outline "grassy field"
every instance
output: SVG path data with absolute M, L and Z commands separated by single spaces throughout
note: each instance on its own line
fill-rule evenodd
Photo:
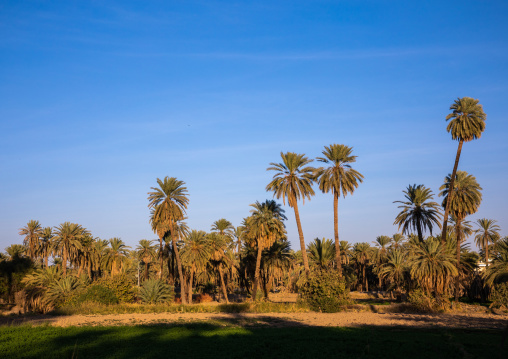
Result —
M 500 347 L 504 333 L 499 331 L 484 331 L 439 329 L 433 330 L 371 327 L 365 328 L 283 327 L 242 327 L 227 325 L 223 323 L 192 324 L 180 325 L 98 327 L 72 327 L 64 328 L 44 326 L 34 327 L 0 327 L 0 357 L 5 358 L 204 358 L 348 358 L 412 358 L 487 358 L 492 359 L 508 357 L 507 343 Z

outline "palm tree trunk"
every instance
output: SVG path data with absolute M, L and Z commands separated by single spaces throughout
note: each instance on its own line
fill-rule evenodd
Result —
M 421 224 L 418 220 L 417 223 L 417 230 L 418 234 L 419 242 L 422 243 L 424 242 L 423 237 L 423 235 L 421 227 Z
M 182 265 L 180 258 L 179 252 L 177 247 L 176 238 L 176 234 L 174 230 L 174 224 L 172 224 L 172 233 L 171 237 L 172 239 L 173 251 L 174 251 L 178 269 L 181 287 L 181 292 L 182 304 L 186 304 L 185 291 L 185 283 L 183 274 Z M 191 291 L 190 287 L 188 291 Z
M 452 176 L 450 181 L 450 185 L 448 193 L 443 222 L 443 229 L 441 239 L 442 244 L 446 241 L 447 227 L 447 222 L 449 214 L 450 207 L 452 194 L 453 194 L 454 187 L 454 183 L 461 152 L 462 147 L 463 143 L 463 140 L 460 140 L 459 143 L 456 156 L 454 167 L 452 172 Z
M 160 241 L 160 249 L 159 253 L 160 259 L 160 280 L 162 280 L 163 272 L 163 235 L 159 235 Z
M 335 191 L 334 192 L 334 225 L 335 247 L 335 251 L 336 251 L 335 255 L 336 267 L 340 278 L 341 276 L 342 278 L 342 268 L 341 261 L 340 244 L 339 240 L 338 223 L 338 203 L 339 193 Z
M 62 262 L 62 270 L 64 278 L 66 276 L 67 264 L 67 250 L 64 245 L 63 249 Z
M 366 282 L 366 274 L 365 265 L 366 264 L 362 265 L 362 277 L 363 285 L 362 287 L 363 291 L 367 291 Z
M 461 223 L 461 219 L 457 217 L 456 227 L 457 247 L 456 252 L 457 270 L 458 272 L 455 283 L 455 302 L 458 303 L 460 286 L 460 271 L 461 267 L 460 262 L 460 256 L 461 232 L 460 227 Z
M 49 255 L 47 253 L 44 257 L 45 268 L 48 268 L 48 259 Z
M 148 264 L 149 263 L 145 262 L 145 272 L 144 274 L 145 280 L 148 280 L 149 274 L 149 269 Z
M 191 269 L 189 282 L 188 289 L 188 304 L 192 304 L 192 290 L 193 286 L 194 274 L 195 268 L 194 270 L 194 265 L 192 265 Z
M 486 241 L 485 251 L 486 265 L 486 269 L 488 269 L 489 261 L 489 248 L 488 237 Z
M 219 271 L 221 283 L 221 285 L 224 297 L 227 304 L 229 304 L 226 287 L 225 284 L 223 276 L 222 265 L 222 263 L 220 263 L 219 266 Z
M 307 276 L 311 275 L 310 274 L 310 269 L 308 261 L 306 249 L 305 244 L 304 237 L 301 225 L 296 196 L 293 196 L 292 201 L 293 206 L 295 214 L 299 236 L 302 255 L 303 262 L 305 271 Z
M 257 300 L 256 299 L 257 291 L 259 283 L 260 272 L 260 268 L 262 252 L 261 240 L 258 240 L 258 249 L 257 254 L 255 271 L 254 280 L 254 284 L 252 296 L 253 301 Z

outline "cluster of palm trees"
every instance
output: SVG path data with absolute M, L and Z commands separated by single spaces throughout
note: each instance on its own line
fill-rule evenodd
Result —
M 333 270 L 353 288 L 360 290 L 376 289 L 410 290 L 418 286 L 433 295 L 459 294 L 470 289 L 473 279 L 478 277 L 478 256 L 463 243 L 473 233 L 482 258 L 487 268 L 482 278 L 487 285 L 503 279 L 507 272 L 508 239 L 501 239 L 496 221 L 489 219 L 479 219 L 474 229 L 467 217 L 477 212 L 482 199 L 481 188 L 473 175 L 457 169 L 463 143 L 479 138 L 484 130 L 486 116 L 478 100 L 466 97 L 456 100 L 450 108 L 447 130 L 459 144 L 452 173 L 445 178 L 439 194 L 443 199 L 441 205 L 434 201 L 432 190 L 422 185 L 410 185 L 403 191 L 404 200 L 395 201 L 401 210 L 394 222 L 402 233 L 377 238 L 374 246 L 364 243 L 350 244 L 339 239 L 338 212 L 339 198 L 352 194 L 363 180 L 363 175 L 351 167 L 357 161 L 352 148 L 342 144 L 325 145 L 322 156 L 315 159 L 322 167 L 310 166 L 314 160 L 293 152 L 280 153 L 281 162 L 271 163 L 267 170 L 275 173 L 265 189 L 293 209 L 299 236 L 300 248 L 296 253 L 290 249 L 284 222 L 287 218 L 280 204 L 273 200 L 252 203 L 250 215 L 237 227 L 223 217 L 213 223 L 208 233 L 190 229 L 185 221 L 189 201 L 188 192 L 184 182 L 174 177 L 157 178 L 157 186 L 148 191 L 149 222 L 158 240 L 140 240 L 138 246 L 132 250 L 118 238 L 107 240 L 93 237 L 87 229 L 78 224 L 66 222 L 56 227 L 43 227 L 34 219 L 19 231 L 24 237 L 24 253 L 42 268 L 49 268 L 48 259 L 51 255 L 65 278 L 69 269 L 76 276 L 86 275 L 90 279 L 127 274 L 145 281 L 156 277 L 175 286 L 183 303 L 192 303 L 195 290 L 199 288 L 218 288 L 224 300 L 234 291 L 249 292 L 255 299 L 260 288 L 266 297 L 270 289 L 279 285 L 297 290 L 299 283 L 316 270 Z M 300 201 L 311 200 L 315 183 L 321 192 L 333 194 L 334 224 L 334 239 L 316 239 L 306 246 L 298 206 Z M 442 233 L 435 233 L 438 227 Z

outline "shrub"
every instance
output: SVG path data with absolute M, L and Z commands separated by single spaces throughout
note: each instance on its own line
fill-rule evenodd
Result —
M 168 285 L 161 280 L 155 279 L 151 279 L 144 282 L 140 290 L 139 296 L 142 301 L 150 304 L 163 302 L 172 301 L 174 297 L 174 293 L 173 288 Z
M 340 279 L 337 273 L 332 271 L 319 271 L 312 274 L 304 283 L 300 288 L 302 296 L 304 300 L 312 310 L 328 313 L 338 312 L 344 308 L 342 306 L 353 303 L 349 295 L 349 291 L 344 280 Z
M 199 294 L 196 299 L 197 302 L 200 303 L 212 302 L 213 299 L 212 298 L 209 294 L 203 293 L 204 294 Z
M 508 309 L 508 282 L 504 282 L 506 283 L 496 284 L 493 289 L 491 295 L 492 304 L 490 305 L 491 309 L 492 307 L 497 308 Z
M 420 312 L 441 312 L 446 310 L 450 305 L 449 299 L 443 296 L 434 296 L 425 292 L 425 291 L 419 288 L 410 292 L 408 296 L 408 301 L 414 309 Z
M 86 288 L 85 291 L 76 297 L 72 304 L 80 304 L 86 302 L 94 302 L 100 304 L 108 305 L 113 304 L 118 304 L 119 300 L 111 289 L 99 284 L 95 284 Z
M 121 302 L 130 302 L 134 301 L 135 297 L 135 293 L 134 284 L 127 276 L 123 275 L 119 275 L 112 278 L 101 278 L 95 282 L 95 283 L 110 289 L 118 299 Z

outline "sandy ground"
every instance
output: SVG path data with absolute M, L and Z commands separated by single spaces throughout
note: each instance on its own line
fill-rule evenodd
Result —
M 168 313 L 134 314 L 93 315 L 49 316 L 25 316 L 0 318 L 0 324 L 6 325 L 27 324 L 41 325 L 46 324 L 63 327 L 70 326 L 93 326 L 157 324 L 165 325 L 208 322 L 219 325 L 288 327 L 301 326 L 338 326 L 345 327 L 368 326 L 401 326 L 435 328 L 441 327 L 471 329 L 508 329 L 508 316 L 489 314 L 464 314 L 439 314 L 435 315 L 427 314 L 388 313 L 356 312 L 328 313 L 276 313 L 254 314 L 247 313 L 237 314 L 213 313 L 188 313 L 176 314 Z

